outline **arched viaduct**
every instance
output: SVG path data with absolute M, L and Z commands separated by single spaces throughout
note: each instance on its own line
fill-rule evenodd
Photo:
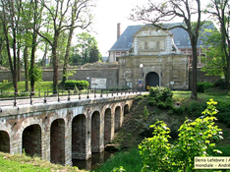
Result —
M 124 95 L 122 96 L 101 98 L 52 103 L 46 104 L 28 105 L 26 106 L 2 108 L 0 112 L 0 151 L 13 154 L 25 152 L 27 154 L 31 156 L 37 156 L 47 160 L 53 163 L 58 163 L 64 165 L 72 165 L 72 159 L 80 159 L 84 160 L 90 158 L 92 153 L 103 151 L 106 144 L 113 140 L 114 134 L 121 126 L 125 115 L 130 109 L 135 95 Z

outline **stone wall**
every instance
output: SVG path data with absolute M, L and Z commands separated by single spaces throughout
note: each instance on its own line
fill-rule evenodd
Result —
M 162 56 L 155 55 L 143 56 L 145 55 L 135 56 L 129 56 L 119 57 L 119 84 L 123 86 L 128 84 L 132 88 L 141 89 L 146 90 L 148 85 L 147 81 L 154 80 L 158 80 L 159 84 L 149 86 L 154 86 L 158 85 L 165 87 L 170 87 L 170 82 L 174 82 L 174 89 L 187 90 L 189 83 L 188 76 L 188 59 L 186 55 L 179 54 L 171 55 L 167 55 L 160 55 Z M 148 79 L 148 74 L 155 73 L 158 77 L 157 79 L 153 78 Z M 140 64 L 143 64 L 142 68 L 140 68 Z
M 116 63 L 112 63 L 108 64 L 104 63 L 96 63 L 94 64 L 87 64 L 82 66 L 69 68 L 69 69 L 73 74 L 73 76 L 69 76 L 68 80 L 87 80 L 90 84 L 91 78 L 106 78 L 107 82 L 106 83 L 107 88 L 113 88 L 117 86 L 118 84 L 118 64 Z M 42 80 L 45 81 L 52 81 L 53 79 L 53 71 L 51 67 L 43 69 L 43 76 Z M 0 82 L 3 82 L 3 80 L 8 80 L 10 83 L 12 80 L 12 76 L 10 71 L 8 70 L 0 70 Z M 61 67 L 59 67 L 59 81 L 61 81 L 62 77 L 62 72 L 63 74 Z M 24 72 L 23 71 L 19 74 L 21 74 L 21 81 L 25 80 L 24 76 Z
M 202 69 L 198 68 L 197 71 L 197 82 L 202 82 L 206 81 L 212 83 L 213 83 L 222 77 L 219 76 L 208 76 L 205 74 L 207 73 L 200 70 Z M 191 90 L 192 76 L 192 68 L 190 68 L 189 73 L 189 87 Z

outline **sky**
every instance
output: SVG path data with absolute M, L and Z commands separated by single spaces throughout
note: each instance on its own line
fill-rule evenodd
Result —
M 127 26 L 132 25 L 145 24 L 140 22 L 135 22 L 128 19 L 133 8 L 138 5 L 140 6 L 148 0 L 97 0 L 97 5 L 95 9 L 94 16 L 93 24 L 91 27 L 92 29 L 90 34 L 95 37 L 98 43 L 98 47 L 100 52 L 104 57 L 108 57 L 108 51 L 113 45 L 116 42 L 117 38 L 117 23 L 121 23 L 121 35 L 123 32 L 127 27 Z
M 97 6 L 95 10 L 94 20 L 93 22 L 92 29 L 90 34 L 94 36 L 98 42 L 98 46 L 99 50 L 103 57 L 104 56 L 108 56 L 108 51 L 113 45 L 116 41 L 117 37 L 117 23 L 121 23 L 121 34 L 126 29 L 128 25 L 137 25 L 141 23 L 134 22 L 129 20 L 128 18 L 134 6 L 143 3 L 143 0 L 97 0 Z

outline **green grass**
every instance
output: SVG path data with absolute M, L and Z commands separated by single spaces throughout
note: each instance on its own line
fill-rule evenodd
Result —
M 9 161 L 5 160 L 3 156 L 0 156 L 0 162 L 1 166 L 0 167 L 0 171 L 15 172 L 15 171 L 28 172 L 47 172 L 51 170 L 48 168 L 44 168 L 36 167 L 30 164 L 26 164 L 13 161 Z
M 12 155 L 0 152 L 0 172 L 53 172 L 60 171 L 67 172 L 83 172 L 83 170 L 79 170 L 77 167 L 63 166 L 55 164 L 51 164 L 50 162 L 43 160 L 37 157 L 33 157 L 33 158 L 23 155 L 17 155 L 19 154 L 13 155 Z
M 40 82 L 36 82 L 35 85 L 35 91 L 40 91 L 38 90 L 43 91 L 52 90 L 52 82 L 50 81 L 44 81 Z M 14 92 L 14 90 L 13 83 L 11 82 L 7 82 L 9 83 L 1 83 L 0 85 L 0 89 L 4 91 L 5 92 Z M 18 81 L 18 91 L 21 92 L 25 91 L 25 83 L 24 81 L 20 81 L 19 83 Z M 29 86 L 30 88 L 30 85 Z
M 141 159 L 139 153 L 138 149 L 137 148 L 133 148 L 128 151 L 124 151 L 116 153 L 115 156 L 113 156 L 104 163 L 99 169 L 94 170 L 94 172 L 110 172 L 116 167 L 118 167 L 123 166 L 126 171 L 129 172 L 140 172 L 142 167 Z

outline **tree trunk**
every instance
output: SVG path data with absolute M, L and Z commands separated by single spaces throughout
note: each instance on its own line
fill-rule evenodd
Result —
M 192 68 L 192 81 L 191 88 L 192 86 L 191 91 L 192 89 L 191 98 L 193 99 L 197 99 L 197 41 L 195 37 L 196 36 L 191 36 L 192 53 L 193 57 Z
M 35 25 L 34 27 L 34 31 L 32 43 L 31 57 L 30 72 L 30 77 L 31 93 L 33 96 L 35 90 L 34 88 L 35 84 L 34 72 L 33 74 L 34 71 L 35 63 L 35 55 L 37 43 L 37 34 L 35 30 Z
M 58 78 L 58 64 L 57 51 L 58 35 L 58 33 L 55 33 L 54 42 L 53 41 L 52 52 L 53 68 L 53 94 L 57 94 Z
M 28 80 L 29 82 L 28 73 L 28 47 L 26 46 L 24 50 L 24 64 L 25 78 L 25 91 L 28 91 L 29 89 Z
M 65 59 L 64 59 L 63 74 L 61 84 L 64 88 L 65 82 L 67 78 L 66 73 L 67 75 L 67 67 L 69 60 L 70 47 L 71 45 L 72 39 L 74 28 L 71 28 L 69 34 L 68 41 L 66 49 Z
M 18 41 L 17 46 L 17 69 L 18 77 L 18 81 L 21 81 L 20 68 L 21 68 L 20 64 L 21 66 L 20 59 L 20 44 Z
M 225 82 L 225 88 L 227 88 L 228 90 L 229 86 L 229 81 L 230 77 L 229 79 L 230 71 L 230 51 L 229 49 L 228 55 L 226 61 L 227 65 L 226 63 L 226 69 Z

